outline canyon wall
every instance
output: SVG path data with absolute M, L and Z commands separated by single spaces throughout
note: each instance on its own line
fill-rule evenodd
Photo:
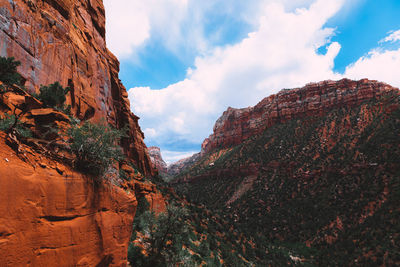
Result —
M 13 57 L 22 63 L 18 70 L 23 78 L 24 88 L 13 86 L 10 92 L 2 93 L 0 97 L 0 116 L 4 118 L 4 113 L 24 114 L 19 117 L 22 124 L 34 133 L 34 138 L 26 138 L 23 143 L 11 133 L 7 134 L 0 132 L 0 266 L 126 266 L 128 248 L 138 199 L 145 197 L 151 205 L 151 209 L 157 212 L 165 210 L 165 199 L 152 183 L 145 181 L 144 177 L 156 174 L 143 141 L 144 135 L 139 126 L 137 117 L 131 113 L 127 92 L 118 77 L 119 63 L 115 56 L 105 47 L 105 11 L 101 0 L 74 1 L 68 0 L 0 0 L 0 56 Z M 112 181 L 120 187 L 106 181 L 96 182 L 95 178 L 86 176 L 70 168 L 73 157 L 65 148 L 65 140 L 56 134 L 52 137 L 42 134 L 48 127 L 62 131 L 69 127 L 70 117 L 52 108 L 44 107 L 42 103 L 23 90 L 33 93 L 38 92 L 41 85 L 47 85 L 57 81 L 71 89 L 67 96 L 66 104 L 71 105 L 72 114 L 81 120 L 91 120 L 97 122 L 104 120 L 118 128 L 128 127 L 130 133 L 120 142 L 128 158 L 121 168 L 127 176 L 124 185 L 117 171 Z
M 316 116 L 321 115 L 335 108 L 346 106 L 350 107 L 360 104 L 365 101 L 379 96 L 386 92 L 395 90 L 396 89 L 387 84 L 366 79 L 358 81 L 354 81 L 347 79 L 343 79 L 339 81 L 325 81 L 317 83 L 311 83 L 301 88 L 281 90 L 279 93 L 265 98 L 255 106 L 241 109 L 228 108 L 216 122 L 213 130 L 213 134 L 202 143 L 202 155 L 213 151 L 217 149 L 229 147 L 240 144 L 245 140 L 264 131 L 268 127 L 296 118 L 302 118 L 308 116 Z
M 5 134 L 0 131 L 0 262 L 0 266 L 126 266 L 127 251 L 137 202 L 134 194 L 127 194 L 123 189 L 107 184 L 95 184 L 92 180 L 62 164 L 35 153 L 28 146 L 21 146 L 19 150 L 20 156 L 5 144 Z
M 107 49 L 105 39 L 105 10 L 101 0 L 76 1 L 66 0 L 0 0 L 0 56 L 14 57 L 22 63 L 18 70 L 24 78 L 26 88 L 31 92 L 38 92 L 40 85 L 46 85 L 59 81 L 64 87 L 69 86 L 71 90 L 67 97 L 67 104 L 70 104 L 74 115 L 82 120 L 92 119 L 96 121 L 104 119 L 119 129 L 129 125 L 129 138 L 125 138 L 122 142 L 125 152 L 145 174 L 153 175 L 154 171 L 145 145 L 143 141 L 144 135 L 139 126 L 138 117 L 131 113 L 127 92 L 118 77 L 119 63 L 116 57 Z

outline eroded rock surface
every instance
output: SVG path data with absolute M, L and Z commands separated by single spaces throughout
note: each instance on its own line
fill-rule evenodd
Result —
M 255 106 L 241 109 L 228 108 L 216 122 L 213 130 L 213 134 L 202 143 L 202 154 L 208 153 L 217 149 L 225 148 L 240 144 L 245 140 L 264 131 L 268 127 L 296 118 L 302 118 L 309 116 L 322 115 L 334 108 L 346 106 L 349 107 L 358 105 L 367 100 L 380 96 L 386 92 L 395 90 L 396 89 L 387 84 L 366 79 L 358 81 L 353 81 L 348 79 L 344 79 L 339 81 L 325 81 L 317 83 L 311 83 L 302 88 L 290 89 L 285 89 L 276 94 L 265 98 Z
M 67 104 L 71 104 L 74 115 L 81 119 L 106 120 L 118 128 L 129 125 L 129 137 L 122 142 L 126 153 L 145 174 L 152 175 L 154 171 L 145 145 L 143 141 L 144 135 L 139 126 L 137 117 L 130 112 L 130 105 L 127 92 L 118 77 L 119 63 L 116 57 L 107 49 L 105 39 L 105 10 L 101 0 L 76 1 L 66 0 L 48 0 L 44 1 L 30 0 L 0 0 L 0 56 L 14 57 L 22 63 L 18 70 L 25 80 L 25 84 L 30 92 L 38 92 L 40 85 L 46 85 L 59 81 L 64 87 L 69 86 L 71 90 L 67 97 Z
M 154 147 L 154 146 L 148 148 L 150 157 L 152 162 L 157 170 L 158 170 L 159 174 L 166 174 L 168 170 L 167 164 L 165 162 L 162 157 L 161 152 L 159 147 Z
M 135 194 L 127 194 L 123 189 L 107 184 L 96 185 L 87 177 L 72 170 L 67 166 L 34 153 L 29 147 L 25 147 L 21 152 L 24 156 L 24 161 L 12 150 L 5 143 L 5 134 L 0 131 L 0 266 L 98 266 L 126 266 L 127 247 L 131 234 L 131 228 L 137 204 Z

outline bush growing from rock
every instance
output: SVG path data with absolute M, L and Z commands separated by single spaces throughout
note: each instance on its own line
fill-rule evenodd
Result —
M 128 251 L 128 259 L 132 266 L 196 266 L 194 259 L 187 250 L 183 248 L 183 244 L 189 244 L 189 230 L 186 221 L 188 214 L 188 210 L 176 206 L 172 204 L 168 206 L 166 211 L 157 215 L 153 212 L 148 210 L 140 214 L 136 220 L 138 220 L 134 230 L 138 230 L 143 233 L 143 242 L 146 251 L 146 255 L 142 254 L 142 249 L 131 244 Z
M 4 83 L 6 85 L 13 85 L 11 84 L 21 85 L 22 76 L 17 72 L 17 68 L 21 63 L 18 61 L 14 61 L 16 60 L 12 57 L 8 58 L 4 57 L 0 57 L 0 81 Z
M 10 115 L 6 113 L 5 115 L 4 113 L 4 117 L 0 117 L 0 130 L 5 132 L 9 132 L 13 130 L 14 129 L 17 133 L 18 134 L 23 137 L 26 138 L 32 137 L 32 132 L 21 123 L 15 115 Z
M 42 101 L 45 106 L 49 107 L 58 108 L 62 108 L 64 107 L 64 103 L 66 100 L 66 94 L 70 91 L 70 87 L 63 88 L 58 81 L 54 83 L 47 86 L 41 86 L 39 95 L 37 97 Z
M 79 170 L 85 173 L 97 176 L 102 176 L 111 166 L 115 161 L 119 161 L 123 159 L 123 155 L 122 150 L 118 143 L 120 139 L 124 134 L 123 130 L 117 130 L 103 122 L 97 124 L 89 122 L 86 122 L 82 125 L 72 125 L 68 132 L 70 139 L 70 148 L 76 157 L 74 166 Z

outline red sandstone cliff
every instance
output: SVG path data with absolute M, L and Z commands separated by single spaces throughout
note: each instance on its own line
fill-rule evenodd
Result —
M 22 143 L 13 136 L 0 132 L 0 266 L 126 266 L 127 249 L 132 230 L 132 224 L 137 204 L 136 198 L 146 197 L 154 211 L 165 210 L 165 203 L 162 195 L 151 183 L 143 181 L 143 176 L 127 164 L 120 165 L 130 180 L 119 188 L 108 182 L 93 184 L 92 179 L 70 169 L 71 154 L 63 149 L 65 143 L 59 135 L 47 136 L 48 127 L 62 131 L 68 128 L 70 120 L 67 115 L 50 108 L 44 108 L 41 103 L 23 90 L 15 86 L 10 92 L 0 94 L 0 115 L 16 113 L 23 124 L 41 139 L 29 138 Z M 14 57 L 22 63 L 18 70 L 24 78 L 26 87 L 31 93 L 38 90 L 41 84 L 45 85 L 58 81 L 64 86 L 69 86 L 71 90 L 67 97 L 67 103 L 72 106 L 73 115 L 83 120 L 92 119 L 96 121 L 103 118 L 118 128 L 129 125 L 129 137 L 121 142 L 129 159 L 147 175 L 155 174 L 143 140 L 144 136 L 138 124 L 138 117 L 131 113 L 126 91 L 118 78 L 119 61 L 106 49 L 104 8 L 101 0 L 76 1 L 64 0 L 47 0 L 43 1 L 29 0 L 0 0 L 0 56 Z M 121 179 L 112 181 L 121 185 Z
M 29 147 L 23 146 L 18 151 L 24 155 L 24 161 L 12 150 L 5 143 L 5 134 L 0 131 L 0 266 L 98 266 L 126 266 L 126 254 L 131 232 L 131 228 L 137 204 L 135 194 L 127 194 L 123 189 L 107 184 L 95 185 L 83 175 L 72 170 L 67 166 L 34 153 Z
M 365 79 L 358 81 L 354 81 L 347 79 L 343 79 L 339 81 L 325 81 L 317 83 L 311 83 L 302 88 L 290 89 L 285 89 L 276 94 L 265 98 L 255 106 L 241 109 L 228 108 L 216 122 L 212 134 L 202 143 L 202 155 L 217 149 L 229 147 L 239 144 L 245 140 L 264 131 L 266 128 L 278 123 L 284 122 L 294 118 L 300 118 L 308 116 L 322 115 L 335 107 L 350 106 L 358 105 L 367 100 L 382 95 L 383 92 L 391 91 L 396 89 L 387 84 L 375 81 Z
M 162 157 L 161 152 L 159 147 L 154 147 L 154 146 L 148 148 L 149 154 L 153 164 L 154 164 L 155 168 L 159 171 L 159 174 L 166 174 L 168 170 L 167 164 L 165 162 Z
M 146 174 L 153 175 L 154 171 L 145 145 L 143 141 L 144 136 L 138 124 L 138 118 L 130 112 L 130 106 L 126 90 L 118 78 L 119 63 L 115 56 L 106 48 L 105 35 L 105 11 L 101 0 L 76 1 L 66 0 L 47 0 L 43 1 L 31 0 L 0 0 L 0 56 L 14 57 L 22 63 L 18 70 L 26 80 L 25 84 L 30 92 L 38 91 L 41 84 L 45 85 L 58 81 L 64 86 L 69 86 L 71 90 L 67 97 L 67 104 L 71 104 L 74 115 L 81 119 L 95 119 L 106 118 L 108 122 L 119 128 L 129 124 L 129 138 L 122 141 L 125 151 L 136 164 Z

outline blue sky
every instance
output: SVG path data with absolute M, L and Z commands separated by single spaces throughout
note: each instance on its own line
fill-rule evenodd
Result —
M 160 147 L 165 159 L 170 162 L 200 150 L 202 141 L 209 135 L 216 120 L 228 106 L 240 108 L 255 104 L 263 98 L 284 88 L 302 86 L 308 82 L 346 77 L 357 79 L 365 77 L 384 81 L 399 87 L 400 67 L 400 1 L 390 0 L 381 1 L 371 0 L 253 0 L 246 1 L 228 0 L 207 0 L 203 1 L 187 0 L 105 0 L 107 20 L 107 45 L 118 57 L 121 63 L 120 78 L 129 91 L 132 111 L 141 118 L 139 122 L 146 137 L 145 141 L 148 146 L 155 145 Z

